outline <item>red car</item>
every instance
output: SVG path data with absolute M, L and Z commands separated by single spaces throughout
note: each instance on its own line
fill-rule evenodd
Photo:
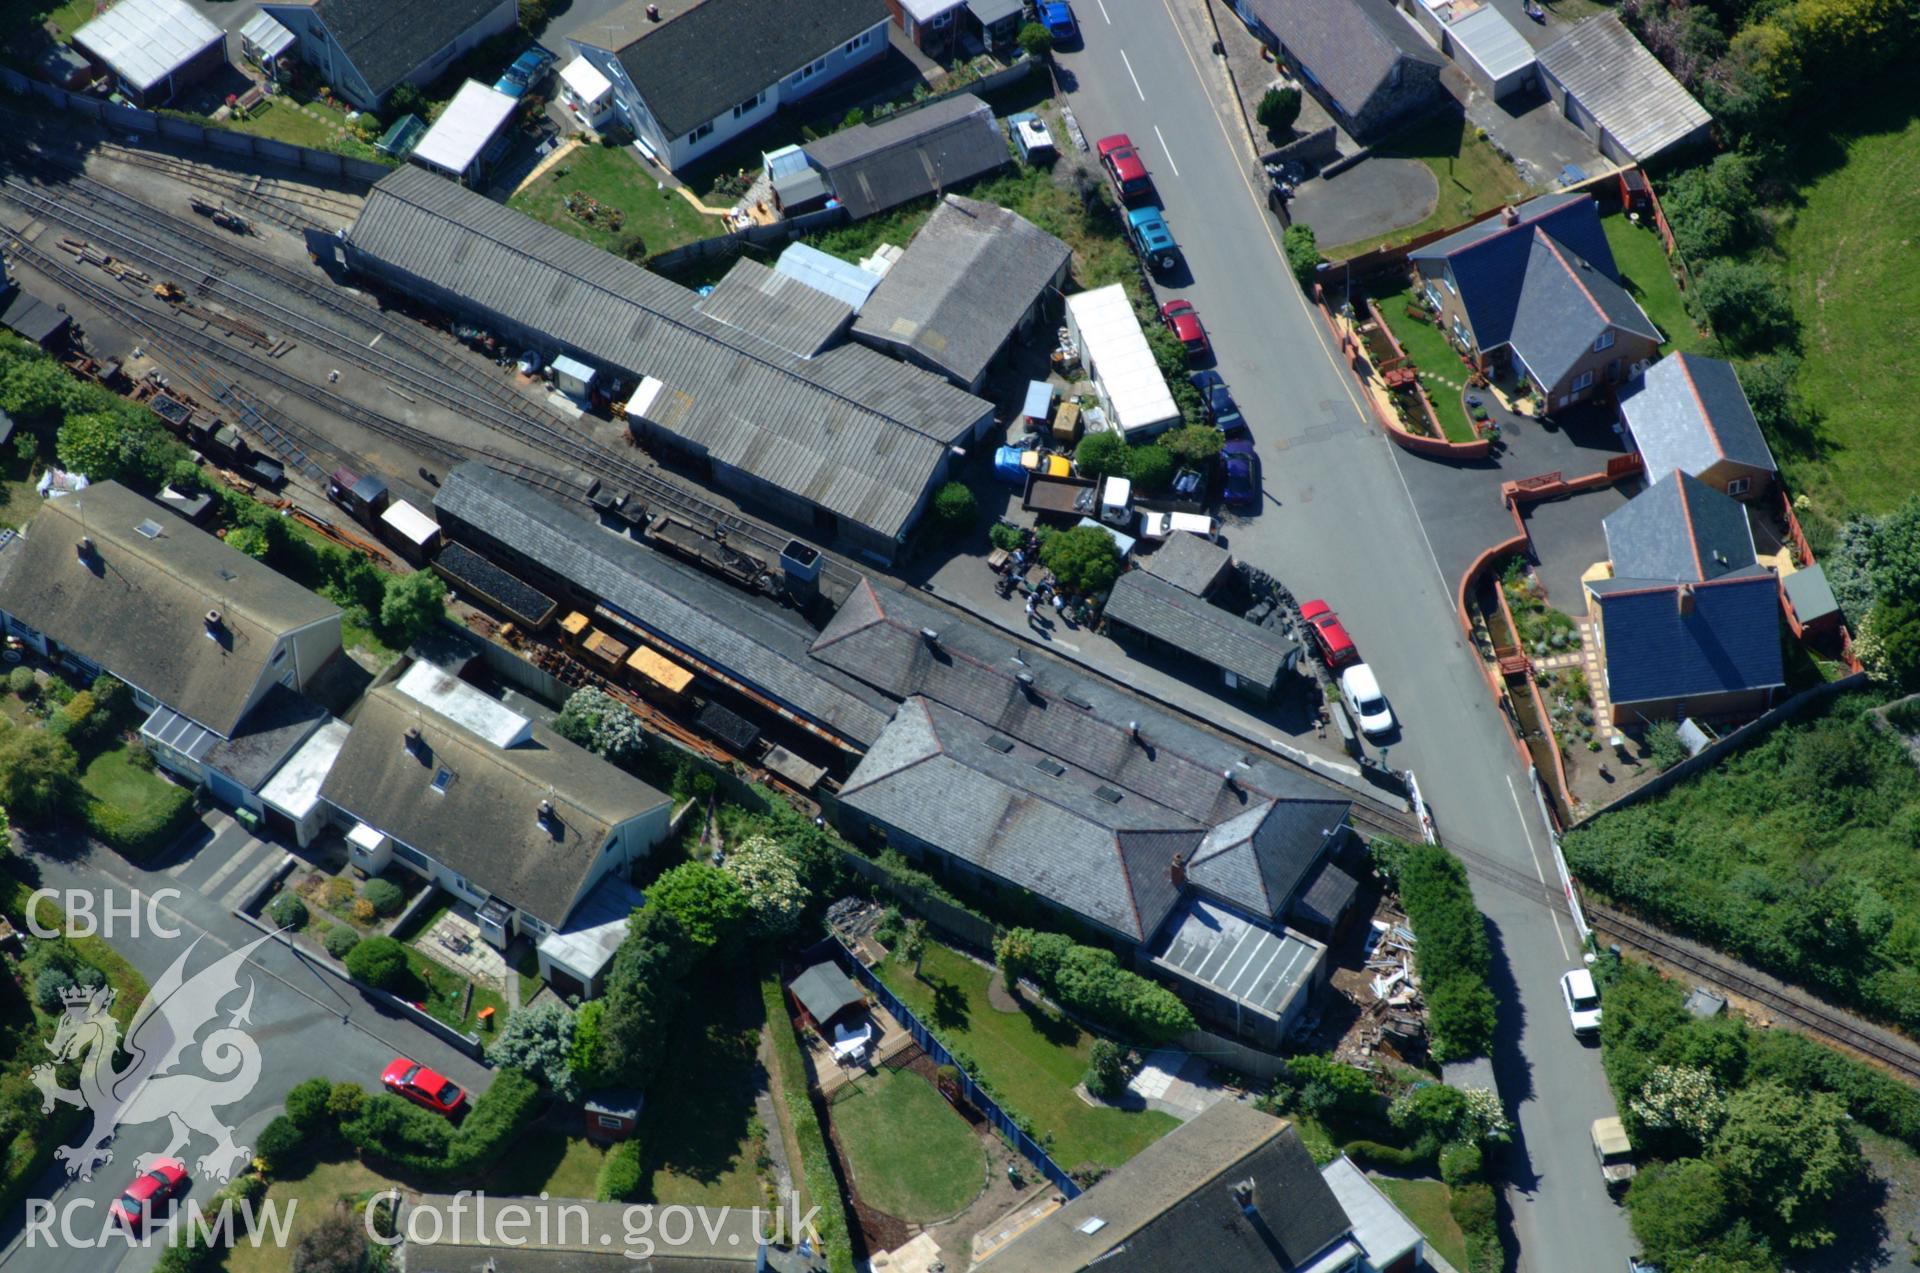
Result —
M 1102 139 L 1096 143 L 1098 156 L 1122 203 L 1127 204 L 1152 195 L 1153 186 L 1144 162 L 1126 134 L 1117 134 Z
M 383 1071 L 382 1082 L 388 1090 L 436 1112 L 451 1116 L 464 1104 L 467 1095 L 460 1087 L 436 1072 L 407 1058 L 398 1057 Z
M 132 1230 L 141 1228 L 155 1209 L 185 1187 L 189 1178 L 184 1162 L 170 1158 L 160 1158 L 144 1173 L 135 1179 L 128 1188 L 111 1206 L 110 1213 L 114 1220 Z
M 1331 668 L 1338 667 L 1358 659 L 1357 647 L 1339 619 L 1324 600 L 1313 600 L 1303 604 L 1300 613 L 1311 631 L 1315 643 L 1325 663 Z
M 1191 360 L 1200 361 L 1210 357 L 1210 344 L 1197 310 L 1188 300 L 1174 299 L 1163 304 L 1160 311 L 1163 320 L 1185 348 Z

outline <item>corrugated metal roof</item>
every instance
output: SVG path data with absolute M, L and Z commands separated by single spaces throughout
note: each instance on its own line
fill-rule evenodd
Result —
M 1536 60 L 1533 48 L 1507 18 L 1488 4 L 1475 10 L 1448 25 L 1448 34 L 1489 77 L 1497 81 L 1533 66 Z
M 779 273 L 795 278 L 808 286 L 840 299 L 858 313 L 881 281 L 881 276 L 830 255 L 804 243 L 797 242 L 788 246 L 777 260 L 775 268 Z
M 412 158 L 458 176 L 476 162 L 519 106 L 518 100 L 487 85 L 468 79 L 413 150 Z
M 700 313 L 747 336 L 766 342 L 783 351 L 801 358 L 813 358 L 841 336 L 853 315 L 853 308 L 842 300 L 743 256 L 698 305 Z
M 733 467 L 887 537 L 904 533 L 947 450 L 991 415 L 992 407 L 935 376 L 852 344 L 804 361 L 733 331 L 698 312 L 696 293 L 424 171 L 399 169 L 375 186 L 349 237 L 355 254 L 464 297 L 469 303 L 549 336 L 555 344 L 632 377 L 652 376 L 665 386 L 645 412 L 649 424 L 686 439 L 717 463 Z
M 74 32 L 74 43 L 104 61 L 121 81 L 144 94 L 212 44 L 224 42 L 224 32 L 181 0 L 122 0 Z
M 1585 21 L 1536 55 L 1542 71 L 1561 84 L 1618 144 L 1641 163 L 1708 126 L 1712 117 L 1625 27 L 1618 16 L 1608 12 Z
M 837 198 L 857 220 L 1010 164 L 1011 158 L 1005 136 L 997 129 L 991 109 L 975 95 L 964 94 L 901 113 L 877 124 L 865 124 L 833 133 L 805 145 L 806 153 L 825 174 Z

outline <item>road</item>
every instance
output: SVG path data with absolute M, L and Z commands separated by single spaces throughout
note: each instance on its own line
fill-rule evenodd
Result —
M 261 1075 L 254 1089 L 233 1104 L 216 1108 L 240 1145 L 248 1145 L 279 1110 L 287 1089 L 314 1074 L 375 1088 L 387 1061 L 402 1054 L 424 1061 L 473 1091 L 485 1090 L 491 1072 L 412 1023 L 372 1003 L 274 940 L 255 952 L 248 974 L 257 985 L 246 1030 L 261 1050 Z M 157 871 L 143 871 L 104 849 L 67 857 L 40 845 L 29 859 L 45 888 L 82 890 L 122 908 L 138 903 L 138 924 L 116 915 L 110 943 L 152 983 L 198 938 L 189 973 L 261 935 L 227 910 L 227 898 L 282 850 L 251 839 L 224 817 L 217 838 L 191 844 Z M 169 1126 L 163 1121 L 123 1127 L 112 1143 L 114 1159 L 88 1180 L 68 1181 L 58 1164 L 30 1195 L 51 1202 L 59 1215 L 76 1198 L 90 1200 L 93 1209 L 72 1211 L 74 1237 L 97 1241 L 106 1225 L 106 1209 L 135 1173 L 135 1159 L 166 1147 Z M 26 1273 L 143 1273 L 158 1260 L 158 1246 L 129 1250 L 123 1241 L 96 1247 L 67 1245 L 56 1222 L 50 1239 L 23 1233 L 24 1214 L 0 1217 L 0 1271 Z M 188 1196 L 206 1206 L 218 1183 L 197 1178 Z M 196 1135 L 184 1155 L 190 1170 L 212 1144 Z M 187 1072 L 202 1072 L 191 1049 L 183 1062 Z
M 1262 457 L 1266 500 L 1260 512 L 1228 528 L 1235 554 L 1278 576 L 1301 598 L 1325 596 L 1341 614 L 1379 676 L 1405 729 L 1386 749 L 1392 766 L 1416 771 L 1442 833 L 1520 871 L 1551 876 L 1550 850 L 1517 756 L 1456 618 L 1452 581 L 1443 578 L 1409 495 L 1402 467 L 1428 463 L 1387 443 L 1366 413 L 1321 321 L 1297 288 L 1280 253 L 1279 230 L 1250 175 L 1252 156 L 1203 11 L 1194 0 L 1079 0 L 1084 48 L 1056 54 L 1074 112 L 1089 141 L 1124 130 L 1145 154 L 1190 271 L 1160 291 L 1194 300 L 1206 322 L 1223 372 L 1251 424 Z M 1495 942 L 1502 1023 L 1493 1061 L 1518 1130 L 1505 1166 L 1521 1270 L 1618 1270 L 1633 1247 L 1624 1216 L 1603 1189 L 1587 1140 L 1590 1121 L 1612 1111 L 1597 1052 L 1572 1037 L 1556 984 L 1559 973 L 1578 964 L 1576 937 L 1568 919 L 1504 890 L 1478 887 Z

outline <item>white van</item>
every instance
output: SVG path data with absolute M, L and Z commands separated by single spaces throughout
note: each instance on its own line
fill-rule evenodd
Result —
M 1220 530 L 1218 520 L 1203 514 L 1180 512 L 1164 512 L 1141 510 L 1138 518 L 1139 534 L 1146 539 L 1165 540 L 1176 532 L 1189 532 L 1211 541 L 1216 540 Z

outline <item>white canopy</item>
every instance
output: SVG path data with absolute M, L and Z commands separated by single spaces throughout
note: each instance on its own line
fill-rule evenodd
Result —
M 224 41 L 224 32 L 181 0 L 122 0 L 75 31 L 74 43 L 106 63 L 124 84 L 143 94 L 166 79 L 208 47 Z
M 476 81 L 468 80 L 412 153 L 413 159 L 457 176 L 465 174 L 512 116 L 519 104 L 518 100 Z
M 263 10 L 254 15 L 242 28 L 240 33 L 244 44 L 256 52 L 262 59 L 269 60 L 279 57 L 292 47 L 296 40 L 294 34 L 270 14 Z
M 564 86 L 583 102 L 590 103 L 597 101 L 611 90 L 612 84 L 593 64 L 583 57 L 576 57 L 562 71 L 560 77 Z

